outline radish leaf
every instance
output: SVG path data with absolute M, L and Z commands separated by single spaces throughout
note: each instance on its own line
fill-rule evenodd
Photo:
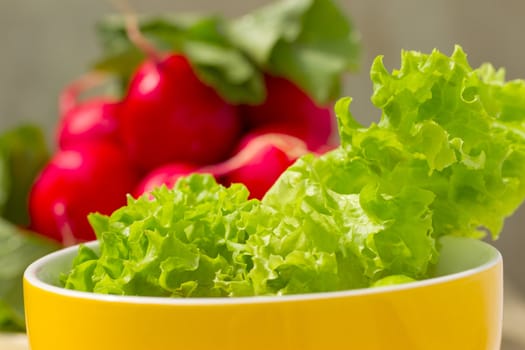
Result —
M 187 55 L 202 80 L 213 87 L 227 100 L 232 103 L 256 104 L 262 102 L 265 96 L 263 77 L 264 71 L 290 79 L 311 95 L 321 105 L 339 97 L 342 74 L 356 67 L 359 54 L 358 38 L 355 30 L 347 17 L 331 0 L 286 0 L 275 2 L 242 17 L 231 20 L 216 16 L 189 15 L 185 14 L 138 17 L 138 23 L 141 33 L 161 51 L 175 51 Z M 100 21 L 97 32 L 103 48 L 103 57 L 94 64 L 95 69 L 114 73 L 126 83 L 136 67 L 145 57 L 127 37 L 124 17 L 112 16 Z
M 359 55 L 359 42 L 357 34 L 350 20 L 332 0 L 286 0 L 273 3 L 233 21 L 229 28 L 229 33 L 234 43 L 243 50 L 260 66 L 276 75 L 285 77 L 293 81 L 314 97 L 318 103 L 325 103 L 339 97 L 341 74 L 357 66 Z
M 6 132 L 0 136 L 0 156 L 2 159 L 2 174 L 3 182 L 7 186 L 3 186 L 0 197 L 4 198 L 1 213 L 2 217 L 11 222 L 20 225 L 27 225 L 29 222 L 29 217 L 27 209 L 28 205 L 28 195 L 34 179 L 49 157 L 45 138 L 41 129 L 35 126 L 28 125 L 15 128 Z
M 257 69 L 239 49 L 233 46 L 222 32 L 226 22 L 222 18 L 211 16 L 191 17 L 181 16 L 146 17 L 140 18 L 139 24 L 142 34 L 154 43 L 159 50 L 184 53 L 188 57 L 201 79 L 208 84 L 216 88 L 219 93 L 230 102 L 235 103 L 247 102 L 252 103 L 261 102 L 264 97 L 264 86 L 261 73 Z M 118 17 L 111 17 L 100 22 L 98 32 L 106 55 L 94 65 L 95 69 L 114 73 L 127 81 L 137 66 L 146 57 L 129 40 L 126 35 L 124 18 Z
M 25 327 L 23 302 L 22 283 L 22 277 L 25 270 L 28 265 L 35 260 L 59 248 L 58 245 L 39 236 L 34 233 L 22 230 L 0 218 L 0 331 L 23 331 Z

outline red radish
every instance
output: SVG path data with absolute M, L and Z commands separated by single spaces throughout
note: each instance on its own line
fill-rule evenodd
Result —
M 78 241 L 87 241 L 95 238 L 94 233 L 87 220 L 87 215 L 92 212 L 99 212 L 105 214 L 109 214 L 126 203 L 126 194 L 131 192 L 136 182 L 136 174 L 122 151 L 114 145 L 109 143 L 92 143 L 80 145 L 74 149 L 58 151 L 52 158 L 36 179 L 31 191 L 29 201 L 29 208 L 31 219 L 31 228 L 35 231 L 52 238 L 66 245 L 73 244 Z
M 95 98 L 79 104 L 67 111 L 58 124 L 57 141 L 60 149 L 66 149 L 74 147 L 81 143 L 95 141 L 101 141 L 118 142 L 118 130 L 117 113 L 118 103 L 108 98 Z
M 222 163 L 202 168 L 201 172 L 209 172 L 217 176 L 225 176 L 225 184 L 238 183 L 242 183 L 246 185 L 250 192 L 250 198 L 262 198 L 267 191 L 273 184 L 281 174 L 285 170 L 300 156 L 304 154 L 308 151 L 304 142 L 297 138 L 286 134 L 268 133 L 260 133 L 255 131 L 246 135 L 239 143 L 238 151 L 233 157 Z
M 141 65 L 132 78 L 131 82 L 120 111 L 120 131 L 125 148 L 132 160 L 144 170 L 149 170 L 164 164 L 175 162 L 187 162 L 197 164 L 209 164 L 223 160 L 229 155 L 240 132 L 240 120 L 236 108 L 221 99 L 214 89 L 200 81 L 186 58 L 181 55 L 171 55 L 159 61 L 148 60 Z
M 94 87 L 99 86 L 103 83 L 106 78 L 105 75 L 94 71 L 91 71 L 73 81 L 67 85 L 61 93 L 59 97 L 59 112 L 61 116 L 65 115 L 69 111 L 75 107 L 79 103 L 80 95 L 84 92 Z
M 296 126 L 292 124 L 280 123 L 275 123 L 271 124 L 267 124 L 257 128 L 249 131 L 249 136 L 242 139 L 241 143 L 246 143 L 250 139 L 264 135 L 277 134 L 282 138 L 284 136 L 293 136 L 292 140 L 300 139 L 300 138 L 294 135 L 294 131 Z M 322 145 L 314 150 L 308 149 L 304 150 L 305 152 L 308 151 L 320 155 L 334 149 L 338 145 L 331 143 L 327 143 Z M 301 140 L 302 144 L 305 148 L 308 148 L 304 140 Z
M 256 198 L 261 199 L 285 169 L 293 163 L 293 159 L 289 158 L 284 151 L 271 144 L 268 144 L 257 150 L 259 151 L 251 156 L 252 161 L 236 169 L 229 173 L 227 178 L 229 183 L 242 183 L 250 190 L 250 198 Z
M 171 164 L 165 165 L 155 169 L 146 175 L 138 184 L 133 192 L 134 197 L 138 197 L 145 193 L 150 192 L 154 188 L 158 186 L 165 185 L 169 188 L 173 188 L 178 179 L 183 176 L 188 175 L 198 170 L 197 166 L 190 164 L 180 163 Z
M 60 96 L 59 102 L 60 118 L 57 131 L 57 142 L 60 148 L 63 149 L 74 147 L 80 143 L 95 141 L 103 141 L 118 142 L 117 114 L 118 102 L 109 97 L 98 97 L 89 99 L 81 102 L 80 95 L 87 90 L 102 84 L 106 80 L 104 76 L 94 72 L 90 72 L 69 84 L 63 91 Z
M 305 140 L 309 150 L 314 151 L 330 143 L 335 130 L 335 119 L 333 114 L 331 105 L 321 106 L 315 103 L 313 99 L 294 83 L 282 77 L 265 75 L 265 83 L 267 92 L 267 96 L 264 102 L 260 105 L 248 106 L 243 106 L 243 117 L 250 128 L 256 128 L 271 125 L 278 125 L 287 131 L 285 133 L 299 138 Z

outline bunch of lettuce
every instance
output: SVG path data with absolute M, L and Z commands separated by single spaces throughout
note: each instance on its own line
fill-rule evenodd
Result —
M 341 99 L 336 105 L 341 141 L 340 148 L 319 157 L 305 155 L 287 170 L 262 200 L 247 200 L 248 194 L 242 184 L 224 188 L 207 175 L 194 175 L 179 181 L 173 190 L 161 188 L 154 192 L 154 198 L 129 199 L 128 204 L 109 217 L 94 214 L 90 218 L 100 241 L 100 253 L 82 246 L 71 271 L 63 280 L 67 288 L 113 294 L 168 296 L 223 296 L 276 295 L 341 290 L 428 278 L 439 255 L 438 238 L 445 235 L 457 235 L 480 238 L 489 230 L 495 239 L 499 234 L 505 218 L 513 213 L 525 197 L 525 81 L 505 81 L 503 72 L 487 64 L 472 70 L 461 47 L 456 47 L 450 58 L 436 50 L 429 54 L 410 51 L 402 53 L 401 69 L 389 73 L 378 56 L 370 71 L 374 88 L 372 103 L 383 111 L 380 122 L 365 129 L 349 112 L 350 98 Z

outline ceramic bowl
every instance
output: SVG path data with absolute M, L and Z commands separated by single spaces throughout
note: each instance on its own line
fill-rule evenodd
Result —
M 280 349 L 301 350 L 311 349 L 406 350 L 495 350 L 500 348 L 502 313 L 502 257 L 494 247 L 481 241 L 462 238 L 444 238 L 435 276 L 427 280 L 398 285 L 348 291 L 275 297 L 211 298 L 180 299 L 152 297 L 114 296 L 67 290 L 59 286 L 59 276 L 69 268 L 78 247 L 72 247 L 53 253 L 34 262 L 24 273 L 24 290 L 28 336 L 32 350 L 93 350 L 221 349 L 236 350 Z

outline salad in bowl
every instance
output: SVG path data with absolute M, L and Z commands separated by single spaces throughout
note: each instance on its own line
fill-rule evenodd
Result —
M 221 185 L 209 174 L 195 174 L 179 179 L 172 190 L 162 186 L 138 198 L 129 197 L 127 205 L 109 215 L 91 214 L 89 219 L 98 241 L 60 251 L 35 262 L 26 271 L 24 284 L 28 333 L 32 349 L 65 348 L 132 349 L 156 348 L 285 349 L 351 348 L 366 349 L 498 349 L 501 335 L 502 263 L 500 253 L 479 239 L 489 233 L 497 239 L 506 217 L 510 216 L 525 198 L 525 81 L 505 81 L 504 73 L 488 64 L 472 69 L 463 50 L 458 45 L 450 57 L 436 50 L 429 54 L 404 50 L 400 69 L 388 72 L 379 56 L 370 69 L 374 89 L 371 101 L 382 110 L 381 121 L 368 127 L 359 124 L 350 113 L 351 98 L 340 99 L 335 106 L 341 146 L 322 155 L 307 154 L 296 160 L 261 199 L 252 198 L 244 184 Z

